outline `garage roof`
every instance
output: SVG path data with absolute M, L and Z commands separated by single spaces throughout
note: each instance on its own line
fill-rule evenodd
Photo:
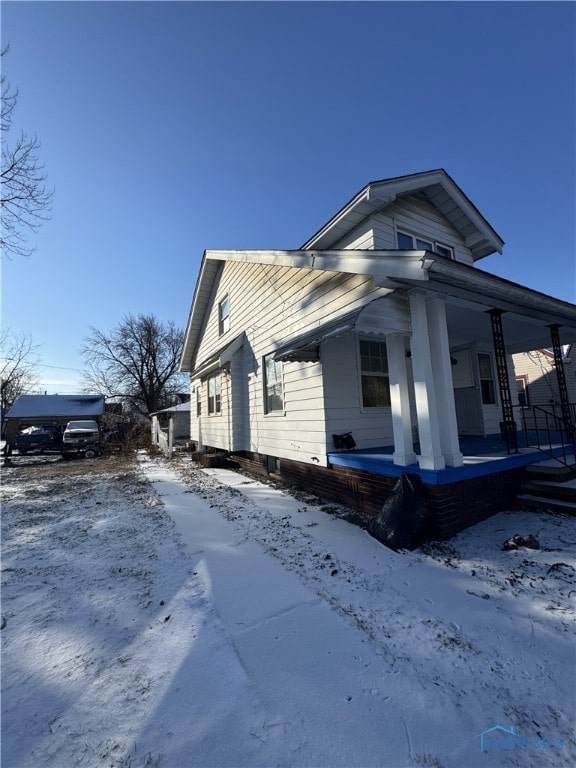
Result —
M 6 414 L 6 418 L 32 418 L 55 417 L 87 418 L 103 415 L 105 406 L 103 395 L 78 394 L 64 395 L 31 395 L 20 395 Z

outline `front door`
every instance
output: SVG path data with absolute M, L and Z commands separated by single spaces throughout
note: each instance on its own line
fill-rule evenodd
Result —
M 460 435 L 484 435 L 484 424 L 480 389 L 478 383 L 477 364 L 475 350 L 471 347 L 451 350 L 453 384 L 454 388 L 455 403 L 458 431 Z

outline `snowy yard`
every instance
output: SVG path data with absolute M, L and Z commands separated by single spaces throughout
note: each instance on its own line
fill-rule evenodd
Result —
M 187 459 L 141 458 L 139 462 L 115 458 L 67 462 L 30 456 L 3 470 L 2 499 L 2 768 L 186 768 L 256 766 L 473 768 L 480 766 L 576 766 L 574 606 L 576 591 L 576 518 L 529 512 L 503 513 L 448 542 L 401 554 L 390 551 L 345 519 L 345 510 L 302 494 L 292 496 L 228 470 L 200 470 Z M 536 536 L 541 548 L 501 551 L 502 542 L 515 534 Z

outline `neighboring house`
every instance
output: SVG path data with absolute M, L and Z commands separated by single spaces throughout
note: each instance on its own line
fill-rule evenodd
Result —
M 514 355 L 514 364 L 518 397 L 527 405 L 557 405 L 561 402 L 553 350 L 544 348 Z M 562 350 L 562 356 L 569 403 L 576 404 L 576 345 L 566 345 Z
M 65 427 L 69 420 L 94 419 L 99 421 L 104 413 L 105 407 L 104 396 L 99 394 L 45 395 L 25 394 L 19 396 L 7 413 L 5 419 L 5 438 L 9 445 L 14 445 L 19 431 L 30 426 L 56 426 Z
M 191 405 L 189 401 L 159 411 L 149 415 L 152 417 L 157 416 L 160 428 L 167 429 L 171 418 L 173 421 L 173 435 L 174 439 L 190 439 L 190 409 Z
M 431 487 L 445 482 L 447 468 L 463 468 L 460 436 L 510 435 L 514 427 L 515 381 L 512 354 L 551 345 L 550 324 L 559 326 L 563 344 L 576 340 L 576 310 L 574 306 L 479 270 L 475 262 L 502 249 L 504 242 L 444 169 L 369 183 L 298 250 L 205 251 L 187 328 L 180 370 L 191 372 L 191 438 L 203 446 L 231 452 L 240 463 L 267 468 L 297 482 L 312 485 L 347 500 L 374 493 L 362 490 L 363 474 L 333 483 L 347 457 L 338 450 L 355 445 L 360 450 L 392 454 L 384 468 L 367 471 L 395 478 L 403 468 L 418 472 Z

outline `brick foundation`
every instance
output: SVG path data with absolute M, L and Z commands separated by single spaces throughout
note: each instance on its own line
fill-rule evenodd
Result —
M 525 468 L 515 468 L 484 477 L 469 479 L 445 485 L 424 485 L 425 498 L 432 512 L 434 520 L 432 538 L 446 539 L 512 505 L 518 492 Z M 399 479 L 340 466 L 324 467 L 289 460 L 281 459 L 279 478 L 285 483 L 369 515 L 377 515 Z M 250 474 L 262 477 L 269 477 L 269 460 L 267 456 L 243 452 L 229 455 L 231 462 Z

